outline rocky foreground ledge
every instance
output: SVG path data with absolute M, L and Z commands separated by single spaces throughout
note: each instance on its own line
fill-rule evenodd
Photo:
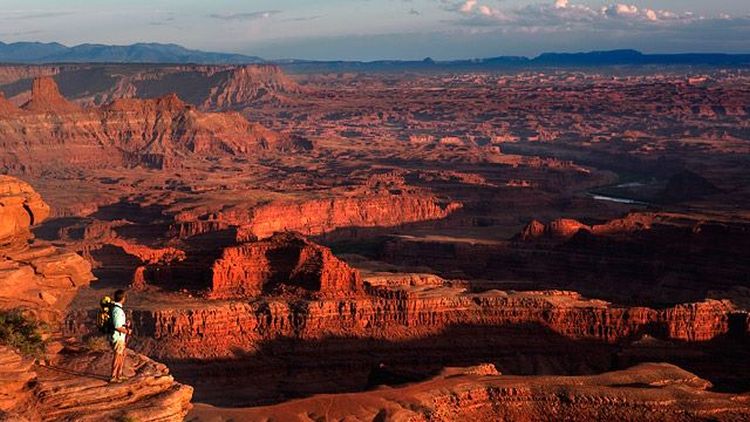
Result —
M 175 382 L 165 365 L 156 362 L 142 355 L 129 351 L 127 357 L 126 375 L 129 379 L 121 384 L 108 384 L 111 355 L 107 352 L 89 350 L 81 347 L 66 347 L 42 364 L 35 364 L 33 360 L 21 356 L 9 348 L 0 346 L 0 420 L 58 421 L 63 420 L 88 421 L 118 420 L 157 421 L 182 421 L 190 407 L 193 388 Z

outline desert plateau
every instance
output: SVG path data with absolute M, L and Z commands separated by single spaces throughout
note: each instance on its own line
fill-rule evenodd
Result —
M 110 45 L 0 42 L 0 421 L 589 421 L 750 421 L 750 54 L 653 54 L 619 50 L 458 60 L 265 60 L 254 55 L 209 53 L 168 44 Z M 562 19 L 584 13 L 593 25 L 640 17 L 628 29 L 676 19 L 657 9 L 600 9 L 559 0 L 537 10 Z M 486 1 L 444 2 L 440 13 L 454 13 L 481 28 L 526 14 L 502 15 Z M 281 20 L 285 12 L 269 11 L 204 16 L 227 25 Z M 409 2 L 414 19 L 427 16 L 420 2 Z M 125 359 L 122 374 L 111 368 L 113 356 Z

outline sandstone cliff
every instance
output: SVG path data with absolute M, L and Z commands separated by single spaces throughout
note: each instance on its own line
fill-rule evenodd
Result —
M 210 88 L 209 94 L 200 104 L 203 109 L 238 109 L 250 106 L 255 102 L 261 100 L 267 101 L 281 99 L 281 95 L 297 94 L 303 91 L 300 87 L 280 70 L 276 65 L 248 65 L 217 72 L 213 77 L 218 82 Z
M 78 288 L 86 285 L 94 278 L 91 272 L 91 265 L 80 256 L 74 253 L 64 251 L 50 245 L 32 241 L 32 236 L 29 230 L 30 226 L 38 224 L 48 216 L 50 211 L 49 207 L 29 185 L 17 179 L 6 176 L 0 176 L 0 308 L 25 308 L 40 317 L 50 319 L 63 310 Z
M 252 123 L 235 113 L 201 113 L 183 102 L 174 94 L 155 99 L 142 100 L 130 99 L 117 100 L 99 109 L 83 109 L 63 99 L 51 77 L 34 80 L 31 98 L 23 107 L 25 113 L 16 113 L 6 105 L 0 115 L 0 165 L 17 173 L 31 173 L 60 168 L 105 168 L 115 166 L 142 166 L 152 168 L 180 167 L 187 164 L 190 158 L 246 157 L 265 150 L 295 148 L 284 136 Z
M 352 227 L 388 227 L 429 220 L 438 220 L 446 217 L 461 207 L 460 203 L 443 201 L 428 192 L 420 191 L 402 191 L 397 193 L 381 192 L 363 192 L 357 195 L 296 201 L 274 201 L 260 205 L 227 207 L 223 210 L 208 214 L 203 214 L 192 212 L 182 212 L 175 217 L 174 233 L 185 237 L 222 229 L 232 226 L 239 228 L 238 239 L 245 240 L 256 238 L 266 238 L 277 232 L 293 231 L 309 236 L 319 235 L 339 228 Z
M 339 227 L 353 227 L 394 226 L 406 223 L 444 218 L 461 206 L 457 203 L 441 204 L 434 196 L 416 193 L 412 194 L 405 193 L 396 195 L 388 194 L 379 194 L 362 198 L 339 198 L 327 200 L 316 200 L 291 204 L 273 204 L 259 207 L 253 210 L 247 222 L 242 229 L 260 238 L 266 237 L 277 231 L 297 231 L 306 235 L 316 235 L 331 231 Z
M 5 89 L 16 104 L 24 104 L 32 95 L 27 86 L 32 85 L 32 80 L 41 77 L 55 78 L 69 97 L 78 105 L 94 106 L 125 98 L 149 98 L 160 97 L 175 92 L 179 97 L 204 110 L 239 110 L 262 103 L 283 103 L 287 97 L 293 97 L 303 92 L 303 88 L 283 72 L 278 66 L 262 64 L 244 65 L 179 65 L 154 67 L 134 64 L 130 65 L 104 65 L 71 64 L 56 66 L 22 66 L 0 65 L 0 91 Z
M 31 99 L 22 106 L 24 110 L 35 113 L 53 113 L 57 114 L 70 113 L 76 113 L 81 111 L 80 107 L 66 100 L 60 93 L 56 83 L 51 77 L 41 77 L 34 80 L 32 84 L 31 95 Z
M 713 300 L 661 309 L 638 307 L 621 307 L 597 300 L 588 300 L 573 292 L 539 292 L 509 293 L 494 291 L 478 294 L 466 293 L 463 289 L 424 287 L 403 290 L 379 288 L 370 291 L 372 295 L 349 299 L 324 299 L 310 301 L 301 306 L 296 302 L 278 298 L 268 298 L 246 303 L 216 303 L 186 304 L 177 309 L 137 309 L 132 313 L 139 332 L 146 337 L 153 338 L 156 342 L 143 344 L 144 349 L 161 358 L 217 358 L 234 356 L 236 350 L 254 350 L 264 342 L 276 339 L 292 337 L 302 340 L 312 340 L 335 336 L 384 339 L 403 341 L 438 334 L 451 327 L 463 325 L 494 326 L 539 326 L 568 339 L 589 340 L 613 344 L 649 334 L 682 341 L 707 341 L 728 332 L 730 316 L 735 309 L 731 303 Z M 81 315 L 74 315 L 67 321 L 69 333 L 83 333 L 88 329 L 80 325 Z
M 0 118 L 5 117 L 17 115 L 22 113 L 23 111 L 14 104 L 6 99 L 3 93 L 0 91 Z
M 359 273 L 334 256 L 329 249 L 311 242 L 300 236 L 280 233 L 264 241 L 247 243 L 239 246 L 226 248 L 223 252 L 221 258 L 215 261 L 212 267 L 211 296 L 217 298 L 257 296 L 264 294 L 283 293 L 295 289 L 298 297 L 315 296 L 342 298 L 362 291 L 362 282 Z

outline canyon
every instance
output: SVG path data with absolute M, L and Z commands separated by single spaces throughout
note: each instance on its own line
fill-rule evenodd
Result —
M 43 77 L 53 78 L 63 86 L 63 94 L 80 104 L 88 106 L 103 105 L 117 99 L 132 98 L 148 99 L 174 94 L 201 109 L 210 110 L 249 107 L 257 102 L 276 103 L 283 100 L 285 96 L 301 93 L 304 89 L 275 65 L 132 65 L 88 65 L 67 64 L 61 65 L 20 66 L 0 65 L 0 89 L 11 102 L 21 105 L 31 97 L 34 78 Z
M 99 299 L 119 288 L 128 288 L 127 313 L 135 331 L 128 343 L 131 380 L 113 387 L 122 404 L 102 417 L 147 420 L 409 420 L 546 419 L 743 420 L 750 412 L 750 271 L 747 107 L 749 74 L 739 69 L 608 70 L 606 75 L 584 69 L 479 73 L 286 73 L 275 65 L 66 64 L 0 67 L 0 173 L 0 235 L 0 310 L 16 310 L 50 324 L 45 355 L 36 359 L 11 348 L 1 348 L 0 412 L 36 420 L 92 419 L 103 410 L 96 397 L 106 393 L 107 350 L 92 346 L 98 336 L 93 323 Z
M 14 153 L 2 163 L 6 167 L 29 173 L 39 170 L 30 165 L 34 158 L 55 166 L 78 168 L 90 165 L 103 167 L 122 166 L 143 166 L 149 168 L 180 166 L 184 158 L 196 156 L 238 155 L 281 146 L 282 136 L 257 125 L 251 124 L 237 114 L 206 114 L 197 112 L 173 94 L 158 98 L 145 100 L 122 99 L 116 100 L 98 109 L 88 110 L 68 101 L 61 95 L 55 82 L 48 77 L 34 79 L 29 100 L 18 109 L 9 108 L 0 119 L 3 147 Z M 16 148 L 20 143 L 24 148 Z

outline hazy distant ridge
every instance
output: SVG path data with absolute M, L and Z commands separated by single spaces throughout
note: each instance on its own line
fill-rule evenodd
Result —
M 482 68 L 544 66 L 573 67 L 580 66 L 645 65 L 694 65 L 717 66 L 750 66 L 750 54 L 691 53 L 671 54 L 645 54 L 635 50 L 612 50 L 575 53 L 545 53 L 533 58 L 518 56 L 504 56 L 465 60 L 435 61 L 429 58 L 417 61 L 388 60 L 372 61 L 323 61 L 290 59 L 276 61 L 283 66 L 298 70 L 367 70 L 453 68 Z M 143 43 L 123 46 L 96 44 L 83 44 L 71 47 L 56 43 L 22 42 L 8 44 L 0 42 L 0 62 L 11 63 L 171 63 L 226 64 L 260 63 L 265 61 L 258 57 L 239 54 L 210 52 L 189 49 L 175 44 Z
M 13 63 L 79 63 L 83 62 L 112 63 L 186 63 L 209 64 L 235 64 L 264 62 L 261 58 L 239 54 L 208 52 L 188 49 L 175 44 L 141 43 L 126 46 L 95 44 L 83 44 L 71 47 L 56 43 L 20 42 L 8 44 L 0 42 L 0 62 Z
M 693 53 L 671 54 L 644 54 L 635 50 L 612 50 L 575 53 L 545 53 L 533 58 L 518 56 L 501 56 L 497 57 L 465 60 L 435 61 L 429 58 L 419 61 L 401 61 L 387 60 L 366 62 L 348 61 L 318 61 L 290 60 L 281 62 L 282 66 L 290 70 L 303 71 L 313 71 L 328 70 L 333 71 L 384 70 L 474 69 L 479 70 L 486 69 L 556 67 L 636 66 L 655 65 L 725 66 L 736 67 L 750 66 L 750 54 Z

